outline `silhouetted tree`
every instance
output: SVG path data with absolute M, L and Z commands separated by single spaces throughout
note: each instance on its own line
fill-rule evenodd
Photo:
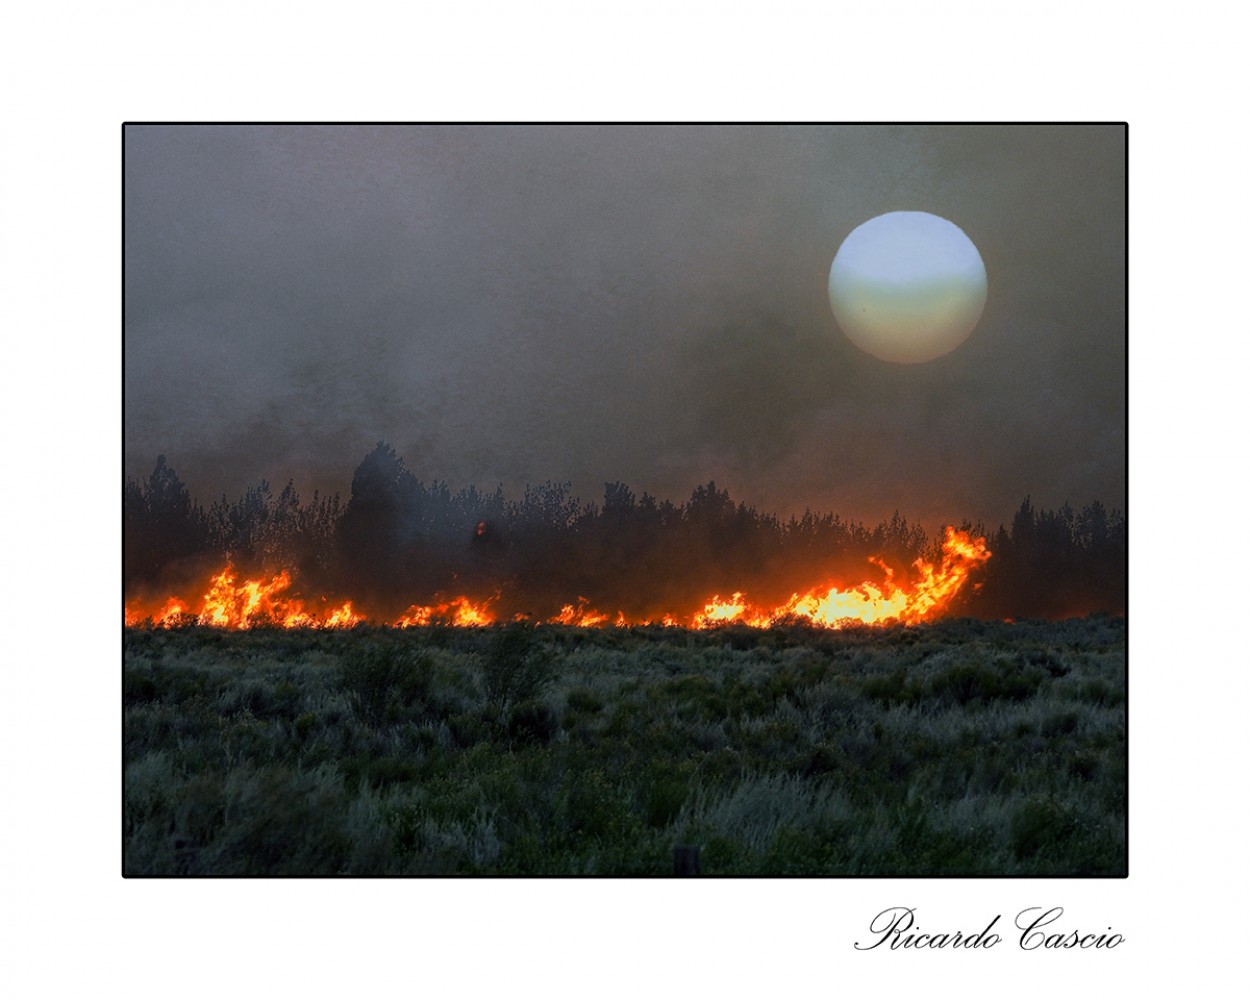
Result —
M 335 535 L 336 575 L 343 585 L 366 600 L 392 607 L 403 604 L 413 587 L 405 572 L 410 564 L 410 547 L 419 534 L 421 520 L 419 484 L 392 447 L 381 441 L 356 468 L 352 481 L 350 498 L 338 522 Z
M 519 612 L 545 618 L 581 596 L 601 611 L 637 619 L 668 612 L 690 614 L 712 595 L 742 590 L 757 604 L 778 605 L 794 591 L 831 582 L 853 584 L 873 575 L 867 558 L 880 555 L 901 571 L 918 557 L 940 561 L 940 541 L 897 513 L 874 528 L 811 510 L 783 522 L 733 498 L 712 481 L 696 486 L 684 505 L 633 492 L 624 482 L 605 482 L 602 505 L 582 505 L 567 482 L 527 486 L 519 500 L 469 487 L 455 494 L 443 480 L 424 487 L 391 446 L 380 441 L 355 469 L 348 503 L 315 494 L 304 506 L 291 481 L 276 496 L 265 480 L 232 502 L 223 497 L 205 514 L 161 456 L 148 479 L 124 483 L 125 581 L 154 580 L 172 565 L 193 556 L 228 557 L 243 571 L 293 569 L 302 591 L 351 596 L 368 615 L 381 618 L 442 595 L 503 596 L 495 611 L 505 618 Z M 1067 503 L 1054 511 L 1036 508 L 1027 495 L 1009 523 L 988 534 L 992 557 L 953 609 L 962 614 L 990 617 L 1056 617 L 1127 609 L 1127 529 L 1124 517 L 1096 500 L 1077 512 Z M 976 535 L 986 534 L 983 527 L 963 524 Z
M 193 503 L 185 486 L 162 454 L 158 456 L 153 472 L 142 482 L 126 481 L 123 494 L 123 578 L 126 585 L 139 581 L 156 581 L 164 571 L 180 560 L 204 553 L 210 546 L 204 511 Z
M 1097 612 L 1124 613 L 1127 603 L 1127 553 L 1122 519 L 1108 514 L 1102 503 L 1096 500 L 1076 514 L 1067 503 L 1057 510 L 1035 509 L 1027 496 L 1013 517 L 1010 531 L 1001 525 L 988 542 L 993 554 L 982 575 L 982 586 L 959 607 L 969 613 L 985 617 L 1054 618 Z

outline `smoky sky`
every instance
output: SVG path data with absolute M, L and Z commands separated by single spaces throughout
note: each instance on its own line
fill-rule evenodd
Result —
M 598 501 L 608 480 L 679 502 L 708 479 L 759 510 L 788 515 L 808 508 L 874 524 L 896 510 L 930 528 L 952 520 L 1006 521 L 1027 493 L 1037 506 L 1125 504 L 1125 134 L 1123 126 L 133 126 L 124 135 L 124 472 L 142 478 L 162 452 L 201 502 L 239 493 L 262 480 L 347 496 L 353 468 L 378 440 L 392 444 L 418 478 L 519 494 L 527 483 L 570 481 L 583 501 Z M 892 365 L 859 352 L 837 328 L 826 296 L 829 266 L 844 236 L 870 217 L 892 210 L 924 210 L 956 222 L 981 250 L 989 280 L 983 320 L 960 349 L 923 365 Z

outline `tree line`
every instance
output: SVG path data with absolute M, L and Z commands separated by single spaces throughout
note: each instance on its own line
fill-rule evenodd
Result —
M 397 615 L 410 606 L 461 593 L 480 599 L 498 593 L 498 612 L 548 617 L 579 597 L 595 608 L 636 619 L 693 610 L 712 595 L 745 591 L 760 606 L 780 605 L 795 591 L 835 577 L 852 584 L 879 574 L 867 560 L 878 555 L 895 567 L 940 558 L 940 542 L 898 514 L 871 528 L 835 515 L 809 512 L 783 520 L 738 501 L 711 482 L 697 486 L 683 504 L 636 493 L 622 482 L 606 483 L 601 503 L 581 503 L 566 482 L 527 486 L 519 499 L 470 487 L 453 492 L 445 481 L 419 481 L 393 448 L 380 441 L 355 469 L 348 501 L 316 493 L 304 501 L 291 482 L 276 493 L 265 480 L 234 500 L 222 497 L 206 507 L 196 502 L 162 455 L 146 480 L 126 480 L 123 501 L 123 574 L 127 593 L 192 579 L 227 560 L 245 575 L 291 570 L 302 593 L 346 597 L 379 617 Z M 1099 612 L 1122 614 L 1126 609 L 1127 560 L 1125 519 L 1096 500 L 1081 509 L 1037 510 L 1026 497 L 1010 523 L 993 531 L 965 522 L 961 527 L 986 536 L 993 556 L 979 574 L 980 587 L 963 592 L 954 613 L 987 618 L 1063 617 Z

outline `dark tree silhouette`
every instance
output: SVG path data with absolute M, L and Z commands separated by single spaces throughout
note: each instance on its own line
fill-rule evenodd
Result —
M 123 494 L 123 578 L 126 586 L 136 581 L 155 581 L 181 560 L 201 554 L 211 547 L 204 511 L 193 503 L 185 486 L 162 454 L 158 456 L 153 472 L 144 482 L 126 481 Z
M 1076 514 L 1067 503 L 1057 511 L 1036 510 L 1027 496 L 1013 517 L 1010 530 L 1001 525 L 988 541 L 992 556 L 983 573 L 980 587 L 962 599 L 957 610 L 980 617 L 1059 618 L 1098 612 L 1122 615 L 1127 609 L 1127 540 L 1122 517 L 1116 512 L 1109 514 L 1097 499 Z
M 276 496 L 265 480 L 231 503 L 224 497 L 204 513 L 161 455 L 148 479 L 124 484 L 125 583 L 157 582 L 171 567 L 189 559 L 230 560 L 243 572 L 293 570 L 301 593 L 351 598 L 373 618 L 396 617 L 410 606 L 462 594 L 478 600 L 499 594 L 496 612 L 503 619 L 519 613 L 545 619 L 579 598 L 610 616 L 619 610 L 632 620 L 696 612 L 711 595 L 743 590 L 756 605 L 777 606 L 796 591 L 828 583 L 851 585 L 880 574 L 867 561 L 878 555 L 905 575 L 914 559 L 941 560 L 940 543 L 898 513 L 874 528 L 811 510 L 783 522 L 734 499 L 712 481 L 699 485 L 682 506 L 632 491 L 624 482 L 605 482 L 602 505 L 582 505 L 567 482 L 527 486 L 520 500 L 508 500 L 501 486 L 486 494 L 471 486 L 454 494 L 443 480 L 424 487 L 391 446 L 380 441 L 355 469 L 348 503 L 317 495 L 305 506 L 291 482 Z M 1097 612 L 1123 614 L 1127 607 L 1127 530 L 1123 516 L 1095 500 L 1078 512 L 1066 503 L 1056 511 L 1035 508 L 1027 495 L 1007 525 L 987 534 L 992 557 L 951 609 L 954 613 L 993 618 L 1060 617 Z M 964 523 L 978 537 L 984 528 Z
M 407 593 L 413 589 L 407 573 L 413 558 L 413 544 L 417 539 L 422 518 L 420 486 L 393 448 L 379 441 L 356 469 L 352 480 L 350 498 L 339 520 L 335 534 L 336 578 L 347 591 L 361 595 L 358 599 L 390 607 L 403 603 Z

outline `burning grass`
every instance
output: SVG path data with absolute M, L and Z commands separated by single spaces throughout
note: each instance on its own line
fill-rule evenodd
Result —
M 655 625 L 612 628 L 516 624 L 469 629 L 437 624 L 404 628 L 223 630 L 199 625 L 125 632 L 123 695 L 125 708 L 124 867 L 128 875 L 668 874 L 675 844 L 700 844 L 704 874 L 887 876 L 891 875 L 1118 876 L 1125 875 L 1125 632 L 1123 619 L 1094 618 L 1056 623 L 951 621 L 911 627 L 823 629 L 801 621 L 759 630 L 736 623 L 698 631 Z
M 783 604 L 772 608 L 753 605 L 740 591 L 725 600 L 716 594 L 691 615 L 670 611 L 633 621 L 620 611 L 611 616 L 591 607 L 585 596 L 562 606 L 559 612 L 546 619 L 548 624 L 619 627 L 655 623 L 703 630 L 736 623 L 761 628 L 789 620 L 835 629 L 852 624 L 915 624 L 941 617 L 972 576 L 991 556 L 984 538 L 947 526 L 938 564 L 916 558 L 904 580 L 880 557 L 868 561 L 883 573 L 882 583 L 866 581 L 851 586 L 828 582 L 792 596 Z M 234 629 L 273 625 L 289 628 L 349 628 L 369 619 L 348 600 L 340 603 L 324 597 L 314 604 L 292 594 L 292 575 L 285 569 L 269 578 L 240 580 L 229 564 L 210 578 L 198 603 L 175 596 L 127 602 L 124 613 L 125 625 L 163 627 L 192 624 Z M 485 626 L 502 620 L 493 607 L 501 596 L 497 593 L 482 601 L 462 595 L 427 605 L 414 604 L 390 623 L 398 627 L 419 627 L 438 622 L 459 626 Z

